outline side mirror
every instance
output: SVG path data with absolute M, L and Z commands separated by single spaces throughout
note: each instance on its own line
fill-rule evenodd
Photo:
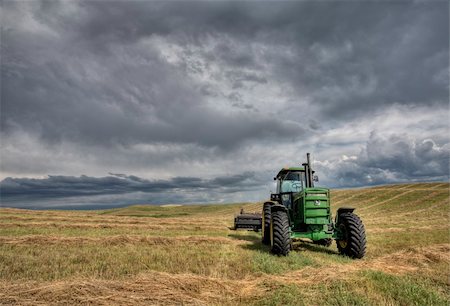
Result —
M 315 182 L 319 182 L 319 177 L 316 175 L 313 176 L 313 181 Z

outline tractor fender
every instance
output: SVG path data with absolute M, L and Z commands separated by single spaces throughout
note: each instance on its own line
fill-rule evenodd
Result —
M 289 221 L 290 225 L 291 224 L 291 220 L 290 215 L 288 211 L 287 207 L 283 206 L 285 205 L 281 205 L 278 203 L 274 204 L 276 205 L 271 206 L 271 211 L 272 213 L 276 211 L 284 211 L 288 217 Z
M 276 202 L 274 201 L 267 201 L 265 202 L 264 203 L 264 204 L 268 204 L 272 206 L 276 205 L 280 205 Z
M 351 213 L 356 209 L 354 208 L 346 207 L 342 207 L 337 210 L 335 224 L 338 224 L 339 219 L 339 215 L 343 214 L 344 213 Z
M 271 205 L 271 210 L 272 212 L 276 211 L 280 211 L 281 210 L 286 212 L 288 211 L 286 207 L 283 205 L 281 205 L 277 203 L 278 204 L 276 204 L 272 206 Z

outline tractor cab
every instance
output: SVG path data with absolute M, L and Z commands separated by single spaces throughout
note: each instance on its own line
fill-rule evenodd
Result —
M 302 191 L 304 186 L 304 171 L 295 169 L 291 169 L 287 168 L 288 169 L 282 169 L 279 173 L 275 179 L 277 180 L 277 193 L 282 193 L 291 192 L 296 193 Z
M 293 199 L 293 195 L 297 193 L 302 192 L 307 186 L 307 172 L 304 167 L 286 167 L 281 169 L 274 179 L 277 181 L 276 193 L 271 195 L 271 200 L 279 203 L 283 205 L 288 208 L 292 208 Z M 313 180 L 311 180 L 311 185 L 313 185 Z M 314 173 L 314 171 L 311 172 Z

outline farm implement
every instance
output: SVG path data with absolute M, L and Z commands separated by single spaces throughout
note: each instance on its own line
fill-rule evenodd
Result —
M 259 213 L 247 213 L 242 209 L 241 209 L 239 214 L 235 216 L 234 221 L 234 230 L 241 229 L 251 229 L 255 231 L 257 231 L 261 230 L 262 226 L 262 215 Z

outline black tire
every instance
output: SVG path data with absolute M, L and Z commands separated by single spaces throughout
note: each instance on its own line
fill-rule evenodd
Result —
M 365 229 L 363 224 L 360 218 L 356 215 L 352 213 L 343 213 L 339 215 L 337 227 L 343 234 L 343 239 L 336 240 L 337 246 L 340 253 L 347 256 L 351 258 L 355 258 L 359 259 L 365 256 L 366 248 L 366 238 Z
M 271 207 L 273 204 L 269 202 L 265 202 L 263 206 L 262 219 L 262 243 L 266 245 L 270 245 L 270 232 L 271 212 Z
M 314 244 L 321 245 L 327 247 L 331 246 L 332 242 L 332 239 L 330 238 L 325 238 L 327 239 L 322 239 L 315 241 L 313 241 Z
M 289 226 L 289 221 L 288 216 L 286 212 L 282 210 L 277 210 L 272 212 L 272 217 L 270 226 L 271 250 L 273 254 L 286 256 L 290 251 L 292 242 L 290 237 Z

